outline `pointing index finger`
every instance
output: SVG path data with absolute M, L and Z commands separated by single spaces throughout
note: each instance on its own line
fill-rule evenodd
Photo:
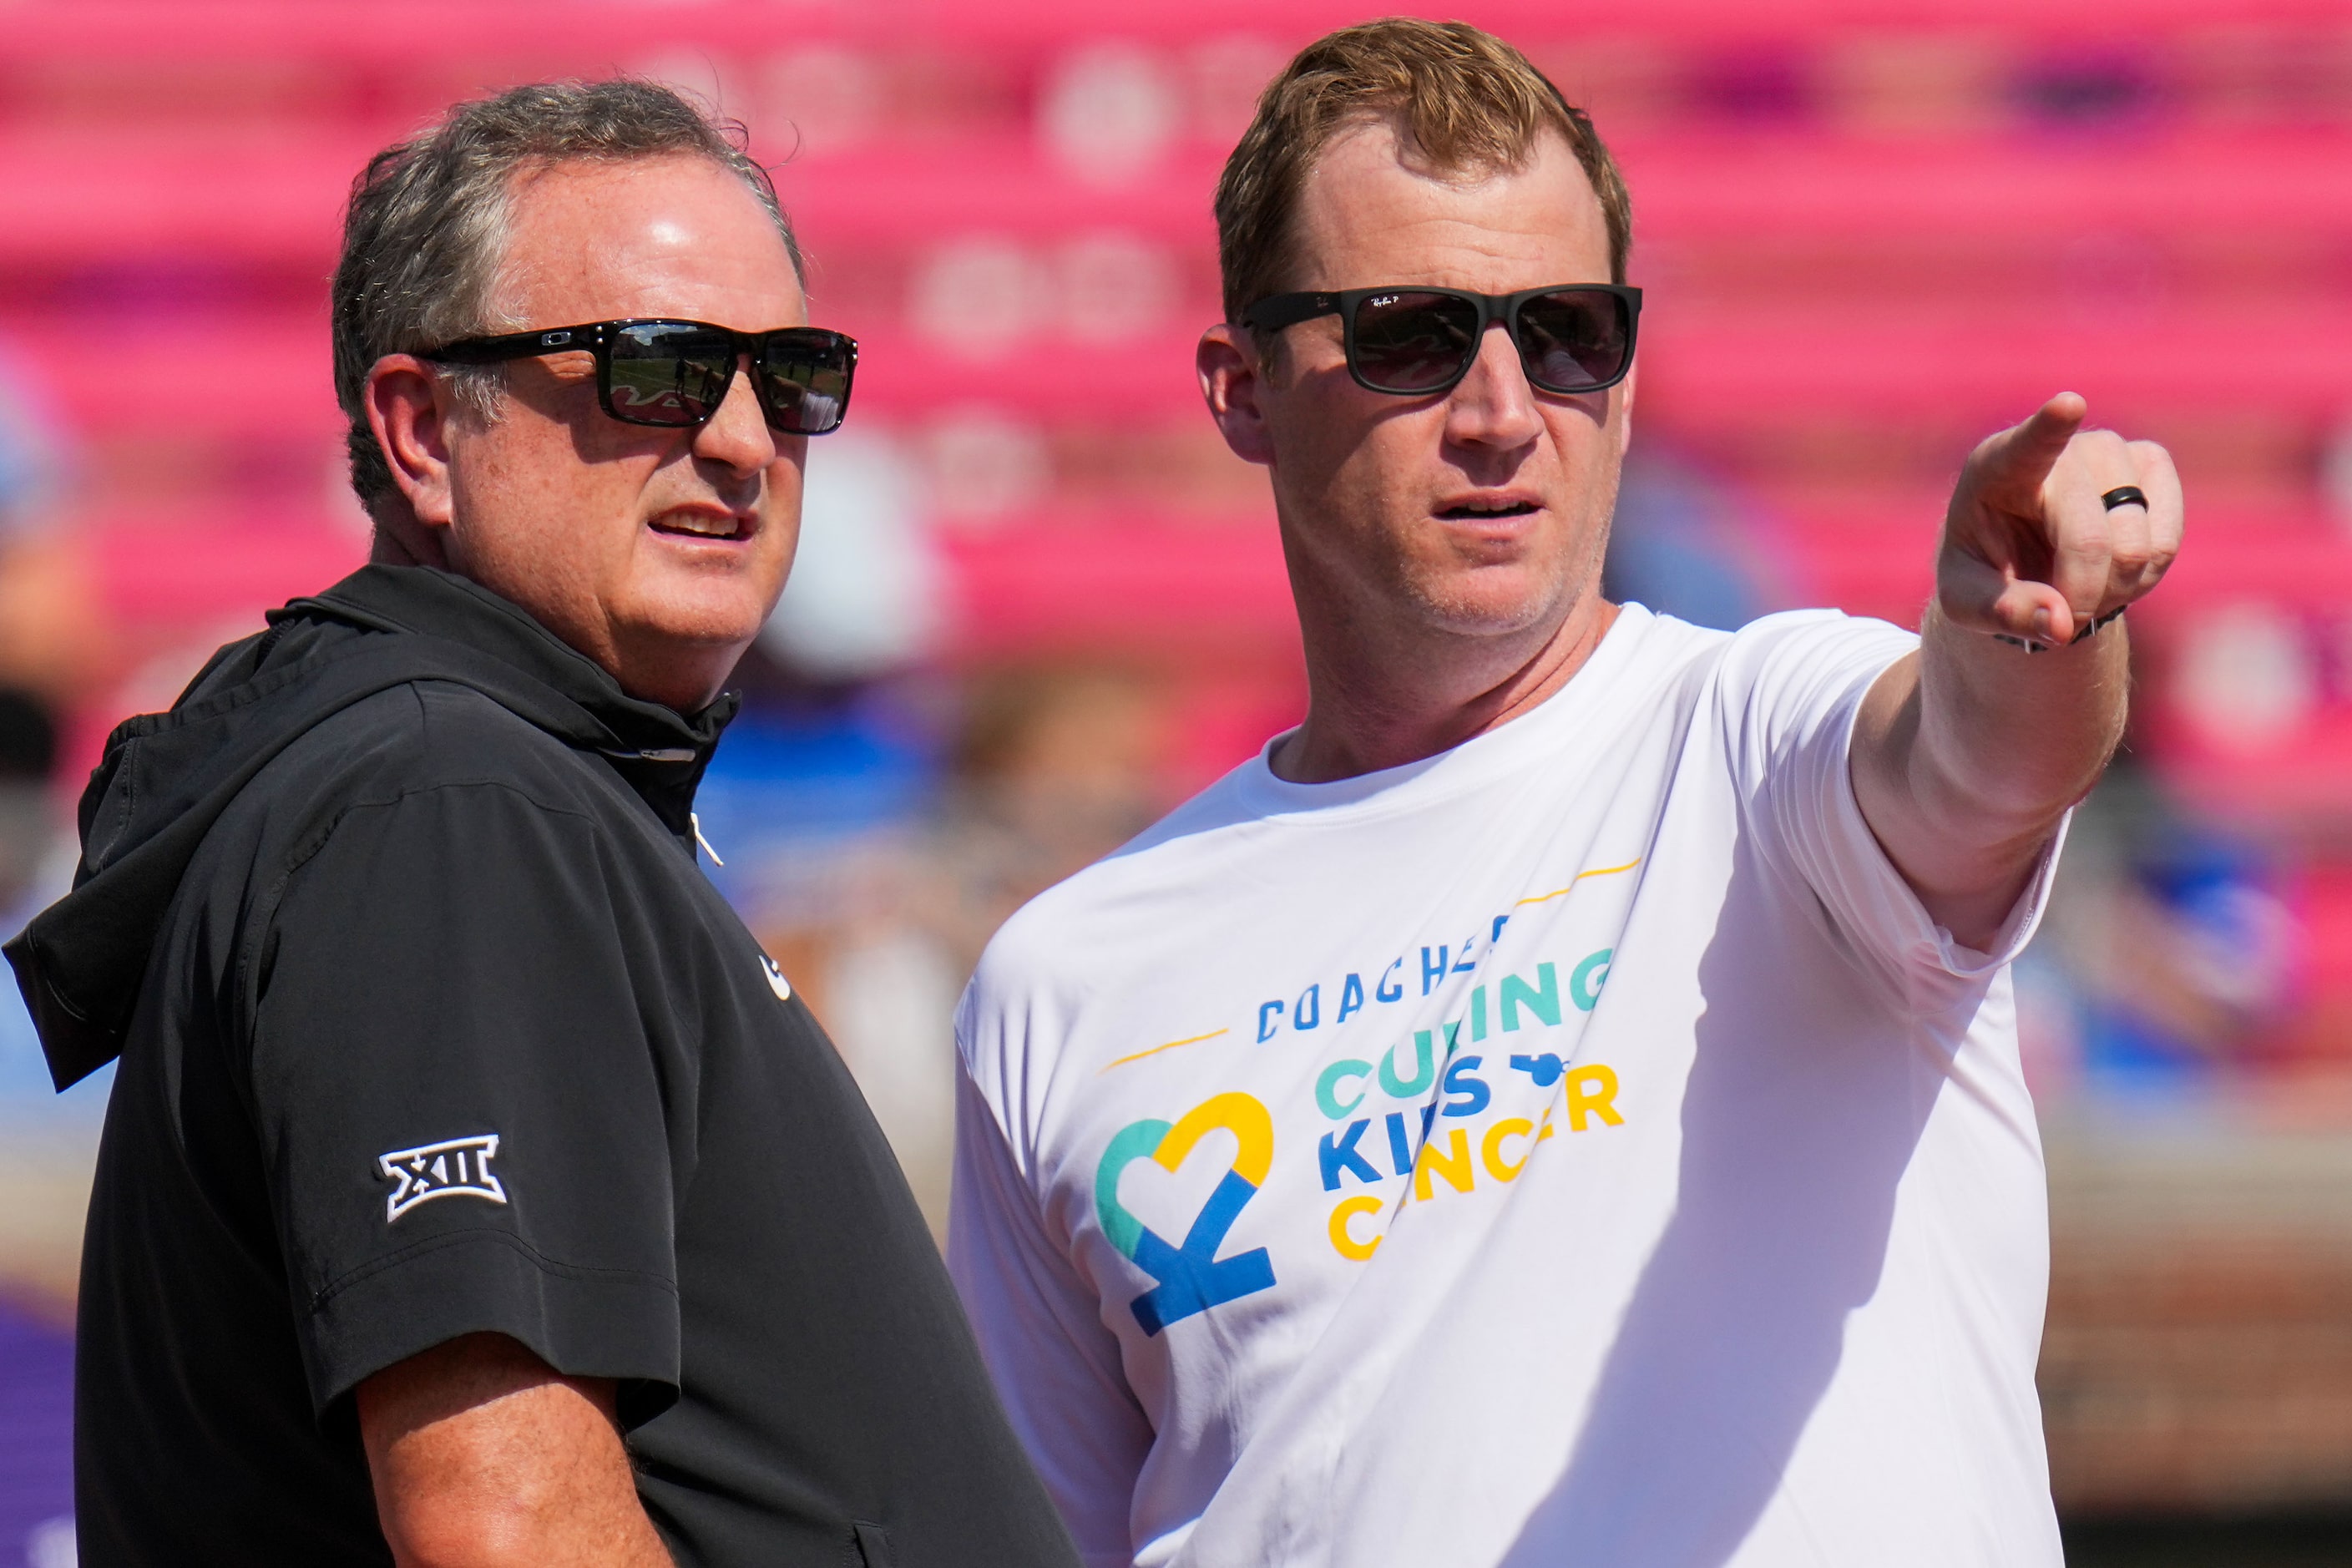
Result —
M 2087 401 L 2074 392 L 2062 392 L 2052 398 L 2024 422 L 2012 429 L 1992 465 L 2003 479 L 2036 487 L 2046 478 L 2087 416 Z

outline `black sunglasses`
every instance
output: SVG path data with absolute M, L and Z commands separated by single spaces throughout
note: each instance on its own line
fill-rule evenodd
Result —
M 1579 283 L 1495 295 L 1440 288 L 1403 286 L 1274 295 L 1258 300 L 1243 311 L 1243 323 L 1270 332 L 1322 315 L 1341 315 L 1347 366 L 1357 384 L 1375 393 L 1427 397 L 1449 391 L 1468 373 L 1488 325 L 1504 322 L 1518 348 L 1528 382 L 1543 391 L 1562 395 L 1600 391 L 1622 382 L 1632 367 L 1642 295 L 1638 287 Z
M 856 340 L 835 331 L 797 327 L 751 333 L 697 321 L 632 319 L 461 340 L 418 356 L 439 362 L 474 365 L 580 350 L 594 352 L 600 405 L 607 415 L 625 423 L 664 427 L 698 427 L 713 416 L 730 389 L 743 355 L 750 355 L 753 386 L 769 425 L 781 433 L 815 437 L 839 427 L 849 401 L 858 353 Z

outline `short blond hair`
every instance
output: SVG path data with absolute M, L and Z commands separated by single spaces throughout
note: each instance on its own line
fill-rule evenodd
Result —
M 1521 167 L 1544 131 L 1559 132 L 1576 156 L 1600 200 L 1608 233 L 1612 281 L 1624 282 L 1631 241 L 1630 200 L 1621 173 L 1587 117 L 1513 46 L 1466 23 L 1391 16 L 1332 32 L 1303 49 L 1262 93 L 1251 124 L 1226 162 L 1215 195 L 1223 306 L 1228 321 L 1237 321 L 1249 304 L 1281 289 L 1290 259 L 1292 221 L 1307 175 L 1329 143 L 1350 123 L 1368 116 L 1396 116 L 1429 164 L 1443 172 L 1508 171 Z

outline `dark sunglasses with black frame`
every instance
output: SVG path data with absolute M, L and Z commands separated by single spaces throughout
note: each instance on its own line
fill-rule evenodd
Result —
M 1499 295 L 1432 287 L 1401 286 L 1276 295 L 1259 300 L 1243 311 L 1242 323 L 1268 332 L 1329 313 L 1341 316 L 1346 361 L 1354 382 L 1370 391 L 1396 395 L 1433 396 L 1451 390 L 1469 372 L 1487 327 L 1500 321 L 1509 331 L 1531 384 L 1559 395 L 1602 391 L 1622 380 L 1632 367 L 1643 292 L 1624 285 L 1576 284 L 1544 287 Z
M 460 340 L 418 357 L 448 363 L 482 364 L 567 352 L 592 351 L 595 357 L 599 402 L 606 415 L 625 423 L 662 427 L 699 427 L 718 411 L 747 354 L 755 392 L 770 426 L 782 434 L 817 436 L 837 429 L 846 414 L 857 357 L 857 343 L 847 335 L 825 329 L 796 326 L 751 333 L 700 321 L 667 319 L 629 319 Z

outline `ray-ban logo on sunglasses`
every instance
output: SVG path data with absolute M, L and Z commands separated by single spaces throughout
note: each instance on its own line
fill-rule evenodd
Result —
M 381 1175 L 397 1184 L 387 1200 L 387 1225 L 421 1203 L 446 1196 L 469 1196 L 504 1205 L 509 1200 L 503 1185 L 488 1167 L 499 1150 L 499 1135 L 494 1132 L 382 1153 L 377 1161 Z

